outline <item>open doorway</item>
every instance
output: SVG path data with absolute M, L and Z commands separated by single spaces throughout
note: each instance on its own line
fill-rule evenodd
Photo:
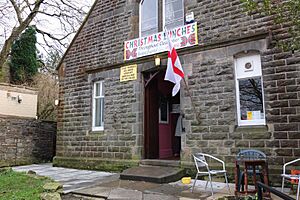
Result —
M 165 70 L 156 71 L 148 72 L 144 74 L 145 86 L 145 122 L 145 139 L 144 143 L 145 151 L 145 159 L 164 159 L 175 160 L 180 159 L 181 139 L 178 127 L 176 132 L 177 123 L 181 123 L 181 120 L 178 120 L 180 115 L 180 93 L 173 97 L 172 98 L 172 93 L 173 83 L 168 81 L 164 81 Z

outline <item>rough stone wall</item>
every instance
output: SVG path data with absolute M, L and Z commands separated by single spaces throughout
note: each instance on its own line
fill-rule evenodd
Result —
M 241 149 L 252 148 L 263 150 L 268 156 L 271 162 L 281 167 L 284 162 L 300 155 L 299 144 L 300 140 L 299 125 L 299 97 L 299 63 L 300 57 L 299 52 L 282 52 L 276 49 L 269 34 L 273 35 L 273 39 L 281 39 L 286 31 L 280 27 L 272 26 L 271 18 L 258 15 L 248 16 L 244 13 L 240 0 L 205 1 L 193 0 L 185 0 L 185 13 L 193 11 L 199 28 L 199 46 L 180 50 L 179 55 L 188 74 L 186 77 L 192 93 L 192 100 L 200 114 L 199 119 L 192 108 L 190 99 L 184 89 L 181 95 L 182 106 L 185 113 L 186 132 L 182 138 L 182 162 L 191 162 L 191 153 L 198 151 L 204 151 L 225 159 L 227 163 L 232 164 L 237 152 Z M 138 81 L 119 83 L 119 67 L 124 64 L 123 57 L 123 41 L 138 37 L 138 1 L 129 0 L 109 1 L 97 1 L 97 3 L 89 18 L 64 58 L 64 75 L 60 77 L 60 107 L 58 123 L 58 158 L 80 158 L 85 159 L 89 158 L 126 159 L 134 159 L 142 156 L 143 140 L 143 88 L 141 71 L 145 69 L 139 68 L 139 77 Z M 258 50 L 261 55 L 267 126 L 242 128 L 237 126 L 234 73 L 234 55 L 245 50 Z M 105 80 L 105 131 L 98 133 L 91 133 L 91 107 L 92 83 L 99 78 Z M 132 61 L 151 66 L 152 56 L 148 58 L 143 58 Z M 94 73 L 91 69 L 96 69 Z
M 73 76 L 78 74 L 69 74 L 68 71 L 77 70 L 77 73 L 84 68 L 84 70 L 108 66 L 122 62 L 124 58 L 124 54 L 123 49 L 125 40 L 132 39 L 138 37 L 138 13 L 139 3 L 134 0 L 96 0 L 96 4 L 87 21 L 69 50 L 65 58 L 65 62 L 67 63 L 66 70 L 67 75 Z
M 226 40 L 230 40 L 237 39 L 251 35 L 262 33 L 268 30 L 271 25 L 270 17 L 261 15 L 258 13 L 253 16 L 248 16 L 244 11 L 243 5 L 240 0 L 201 0 L 203 1 L 195 0 L 186 0 L 185 3 L 186 9 L 186 13 L 194 12 L 195 19 L 198 23 L 199 39 L 199 43 L 205 44 L 212 43 L 217 43 L 222 42 Z
M 138 104 L 141 102 L 139 81 L 133 82 L 119 83 L 119 69 L 89 75 L 86 71 L 94 68 L 111 66 L 122 61 L 123 61 L 123 42 L 129 38 L 133 38 L 138 37 L 138 2 L 134 1 L 116 0 L 106 0 L 104 1 L 97 1 L 93 11 L 70 48 L 64 59 L 64 66 L 60 78 L 60 100 L 58 120 L 57 158 L 55 162 L 59 162 L 59 157 L 113 159 L 136 159 L 141 157 L 141 151 L 142 139 L 140 139 L 142 122 L 141 109 Z M 92 90 L 93 82 L 103 78 L 105 85 L 105 130 L 102 132 L 92 132 Z
M 26 164 L 51 161 L 55 153 L 55 149 L 56 123 L 54 122 L 39 121 L 34 119 L 0 116 L 0 167 L 3 166 Z
M 229 166 L 233 164 L 237 153 L 243 149 L 255 149 L 263 151 L 268 156 L 271 174 L 278 174 L 282 169 L 283 164 L 298 157 L 300 148 L 299 143 L 300 139 L 299 130 L 300 125 L 299 106 L 300 99 L 299 92 L 299 68 L 300 56 L 299 52 L 294 53 L 290 52 L 283 52 L 270 45 L 266 40 L 256 40 L 239 44 L 233 44 L 225 47 L 183 55 L 180 57 L 184 64 L 183 68 L 187 71 L 188 84 L 192 95 L 192 100 L 189 98 L 186 90 L 183 91 L 184 100 L 182 103 L 185 115 L 186 132 L 183 136 L 182 141 L 182 162 L 191 161 L 191 154 L 197 152 L 204 152 L 215 155 L 225 160 Z M 262 72 L 266 118 L 266 126 L 255 126 L 237 127 L 237 119 L 234 68 L 234 54 L 248 50 L 256 50 L 260 52 L 262 61 Z
M 141 77 L 139 76 L 138 80 L 120 83 L 119 79 L 120 73 L 119 69 L 106 71 L 88 75 L 86 90 L 79 92 L 82 100 L 80 107 L 69 105 L 64 106 L 64 129 L 59 132 L 57 139 L 57 157 L 89 158 L 104 159 L 129 159 L 140 159 L 141 155 L 143 139 L 142 138 L 142 126 Z M 105 96 L 105 108 L 104 131 L 92 131 L 92 111 L 90 106 L 92 101 L 92 88 L 94 81 L 104 80 Z M 74 113 L 75 109 L 78 113 L 78 109 L 81 109 L 80 114 Z M 70 96 L 70 99 L 75 99 L 79 96 Z

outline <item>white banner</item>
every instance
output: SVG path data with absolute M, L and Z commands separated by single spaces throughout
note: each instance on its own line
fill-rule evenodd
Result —
M 158 53 L 163 52 L 168 50 L 166 37 L 165 32 L 161 32 L 143 37 L 124 42 L 124 60 L 130 60 L 145 56 L 152 55 Z M 175 48 L 178 49 L 193 46 L 198 44 L 197 22 L 194 23 L 185 25 L 186 26 L 178 27 L 168 31 L 169 36 L 173 43 Z

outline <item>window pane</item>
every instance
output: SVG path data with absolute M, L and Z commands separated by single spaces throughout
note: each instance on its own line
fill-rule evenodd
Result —
M 168 122 L 168 102 L 167 98 L 163 97 L 161 97 L 160 102 L 160 122 Z
M 100 96 L 103 97 L 104 97 L 105 91 L 104 83 L 102 81 L 101 85 L 102 87 Z
M 96 85 L 95 94 L 96 98 L 98 96 L 100 96 L 100 83 L 96 83 L 95 87 Z
M 158 13 L 157 0 L 144 0 L 142 4 L 141 5 L 141 29 L 142 35 L 140 36 L 145 36 L 150 34 L 158 32 Z
M 174 28 L 178 26 L 180 26 L 184 24 L 184 19 L 183 4 L 182 0 L 165 0 L 165 24 L 169 29 Z
M 240 104 L 241 120 L 253 120 L 264 119 L 263 107 L 262 86 L 261 81 L 261 77 L 256 77 L 258 78 L 250 78 L 246 79 L 238 80 L 239 85 L 240 99 Z
M 100 99 L 101 103 L 101 126 L 105 125 L 104 124 L 104 98 L 102 98 Z
M 95 127 L 98 127 L 103 126 L 103 121 L 105 120 L 103 120 L 104 104 L 104 98 L 99 98 L 95 99 Z

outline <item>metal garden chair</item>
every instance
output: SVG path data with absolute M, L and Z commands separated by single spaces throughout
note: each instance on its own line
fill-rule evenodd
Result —
M 286 172 L 286 168 L 287 166 L 295 163 L 299 161 L 300 161 L 300 158 L 299 158 L 297 159 L 296 159 L 285 164 L 284 163 L 283 170 L 283 174 L 281 174 L 282 178 L 282 189 L 281 189 L 283 193 L 284 186 L 285 180 L 286 179 L 290 180 L 288 181 L 293 181 L 298 182 L 297 191 L 297 193 L 296 200 L 300 199 L 299 198 L 300 182 L 300 175 L 287 174 Z
M 213 175 L 223 175 L 225 176 L 225 180 L 228 188 L 229 194 L 230 192 L 230 190 L 227 177 L 227 173 L 225 167 L 225 163 L 221 160 L 211 155 L 202 153 L 198 153 L 193 155 L 194 160 L 197 171 L 197 176 L 196 174 L 195 180 L 193 184 L 192 191 L 193 193 L 195 185 L 198 178 L 198 176 L 208 176 L 209 179 L 208 179 L 206 183 L 205 190 L 206 190 L 208 183 L 209 182 L 210 182 L 211 190 L 212 195 L 213 195 L 213 191 L 212 178 Z M 222 164 L 222 168 L 221 170 L 215 169 L 211 169 L 209 164 L 207 161 L 207 159 L 211 159 L 216 162 Z

